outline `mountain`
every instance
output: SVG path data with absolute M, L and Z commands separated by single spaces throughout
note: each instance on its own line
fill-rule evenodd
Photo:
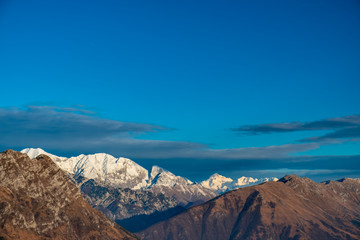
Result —
M 307 178 L 301 178 L 295 175 L 282 177 L 278 182 L 272 181 L 253 186 L 242 188 L 228 192 L 205 203 L 191 208 L 165 221 L 156 224 L 141 232 L 140 236 L 147 240 L 164 239 L 178 240 L 182 239 L 203 240 L 224 240 L 241 239 L 245 240 L 266 239 L 294 239 L 349 240 L 360 239 L 360 179 L 344 179 L 337 181 L 330 181 L 322 183 L 317 183 Z
M 28 148 L 21 151 L 28 154 L 30 158 L 36 157 L 40 154 L 48 155 L 60 168 L 67 172 L 69 176 L 81 191 L 83 196 L 95 209 L 99 210 L 103 213 L 110 219 L 122 224 L 125 224 L 129 230 L 142 230 L 158 221 L 166 219 L 180 212 L 184 211 L 184 207 L 202 203 L 218 195 L 211 190 L 180 176 L 176 176 L 172 173 L 157 166 L 153 166 L 149 177 L 148 171 L 129 159 L 123 158 L 116 158 L 110 155 L 104 153 L 100 153 L 88 155 L 81 155 L 69 158 L 61 157 L 48 153 L 39 148 Z M 137 224 L 140 220 L 142 224 Z
M 11 150 L 7 150 L 0 154 L 0 239 L 94 239 L 137 239 L 137 237 L 108 219 L 101 213 L 90 206 L 82 197 L 80 192 L 74 183 L 70 181 L 66 173 L 61 170 L 47 155 L 40 155 L 32 160 L 25 154 Z
M 167 196 L 169 196 L 177 200 L 180 206 L 192 205 L 199 203 L 204 202 L 216 196 L 214 192 L 200 185 L 180 176 L 176 176 L 172 173 L 164 169 L 157 166 L 153 166 L 151 171 L 150 184 L 148 188 L 151 192 L 156 193 L 163 193 Z
M 235 180 L 223 176 L 219 174 L 215 173 L 208 179 L 201 182 L 200 184 L 204 187 L 212 190 L 218 193 L 219 194 L 221 194 L 228 191 L 247 186 L 249 186 L 269 181 L 276 181 L 279 179 L 275 178 L 259 178 L 261 179 L 255 178 L 242 176 L 242 177 Z

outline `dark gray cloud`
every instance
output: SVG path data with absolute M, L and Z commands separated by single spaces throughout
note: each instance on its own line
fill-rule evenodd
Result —
M 138 133 L 142 133 L 146 132 L 164 130 L 164 127 L 147 124 L 124 122 L 98 118 L 94 116 L 85 115 L 79 113 L 88 113 L 88 111 L 82 109 L 50 107 L 46 106 L 29 106 L 21 110 L 17 108 L 0 109 L 0 133 L 3 138 L 9 136 L 39 136 L 37 137 L 55 136 L 59 138 L 70 138 L 81 139 L 91 137 L 97 137 L 101 138 L 118 134 L 133 132 Z
M 353 115 L 351 116 L 342 117 L 336 118 L 331 118 L 318 121 L 308 122 L 294 122 L 274 123 L 266 124 L 250 125 L 242 126 L 238 128 L 232 129 L 233 131 L 240 132 L 245 134 L 254 135 L 276 133 L 303 131 L 328 130 L 332 130 L 333 132 L 322 136 L 301 140 L 302 141 L 315 141 L 336 139 L 351 138 L 360 138 L 360 115 Z
M 22 109 L 15 108 L 9 109 L 0 109 L 0 145 L 4 148 L 9 148 L 41 147 L 56 154 L 66 154 L 65 157 L 71 154 L 84 153 L 105 152 L 117 156 L 123 156 L 135 158 L 168 159 L 168 158 L 207 159 L 238 159 L 242 158 L 253 159 L 284 158 L 290 154 L 319 148 L 320 144 L 312 142 L 311 143 L 289 144 L 274 146 L 242 148 L 224 149 L 211 149 L 207 145 L 199 143 L 157 140 L 147 140 L 135 138 L 140 134 L 145 134 L 149 132 L 165 130 L 166 128 L 159 126 L 147 124 L 116 121 L 112 120 L 99 118 L 94 115 L 84 115 L 82 111 L 72 108 L 71 109 L 48 106 L 32 106 Z

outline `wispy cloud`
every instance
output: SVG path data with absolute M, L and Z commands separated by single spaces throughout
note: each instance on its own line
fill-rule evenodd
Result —
M 335 118 L 331 118 L 317 121 L 307 122 L 295 122 L 273 123 L 268 124 L 248 125 L 237 128 L 232 129 L 233 131 L 240 132 L 245 134 L 254 135 L 276 133 L 303 131 L 330 130 L 334 131 L 333 132 L 320 136 L 310 138 L 302 140 L 300 140 L 304 142 L 309 141 L 318 141 L 340 139 L 351 138 L 360 138 L 360 115 L 354 115 L 348 116 Z

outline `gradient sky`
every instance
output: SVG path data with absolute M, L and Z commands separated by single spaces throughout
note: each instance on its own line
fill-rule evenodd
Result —
M 42 1 L 0 0 L 0 150 L 11 148 L 18 150 L 27 147 L 39 147 L 57 155 L 70 156 L 82 153 L 106 152 L 116 156 L 129 157 L 147 168 L 156 164 L 194 180 L 201 180 L 216 172 L 230 177 L 251 176 L 278 176 L 295 173 L 318 180 L 360 176 L 360 4 L 359 0 L 277 1 L 101 1 Z

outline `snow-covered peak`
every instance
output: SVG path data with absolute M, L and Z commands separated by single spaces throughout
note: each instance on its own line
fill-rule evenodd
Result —
M 240 186 L 238 187 L 243 186 L 253 184 L 259 181 L 259 179 L 255 178 L 242 176 L 242 177 L 237 179 L 235 183 L 234 181 L 234 186 Z
M 279 179 L 275 177 L 270 177 L 272 178 L 264 178 L 260 179 L 260 181 L 265 182 L 271 181 L 275 181 L 275 182 L 279 180 Z
M 210 178 L 200 183 L 202 186 L 215 191 L 218 192 L 224 192 L 228 190 L 229 190 L 230 186 L 233 181 L 233 179 L 229 178 L 226 177 L 216 173 L 212 175 L 211 174 Z
M 153 166 L 151 171 L 150 178 L 150 187 L 155 186 L 153 185 L 162 186 L 167 186 L 169 187 L 177 185 L 187 185 L 192 184 L 194 183 L 185 178 L 178 176 L 175 175 L 169 171 L 166 170 L 158 166 Z
M 31 159 L 35 158 L 40 155 L 43 154 L 49 156 L 52 160 L 56 160 L 56 161 L 64 159 L 66 159 L 65 157 L 61 157 L 48 153 L 42 149 L 40 148 L 26 148 L 20 151 L 23 153 L 26 153 L 30 158 Z
M 116 158 L 111 155 L 103 153 L 97 153 L 95 154 L 85 155 L 83 154 L 76 157 L 69 158 L 63 166 L 68 172 L 105 183 L 125 188 L 139 189 L 147 186 L 148 175 L 148 171 L 142 167 L 131 160 L 124 157 Z
M 152 166 L 150 177 L 150 181 L 154 180 L 155 178 L 155 177 L 164 172 L 168 172 L 168 174 L 172 175 L 176 176 L 175 175 L 168 171 L 158 166 L 154 165 L 155 166 Z
M 258 184 L 263 182 L 272 181 L 276 181 L 279 179 L 275 178 L 262 178 L 258 179 L 258 178 L 247 177 L 243 176 L 235 180 L 226 177 L 219 174 L 215 173 L 208 179 L 200 183 L 202 186 L 212 190 L 215 191 L 220 194 L 230 190 L 236 189 L 242 187 Z
M 209 179 L 209 180 L 216 181 L 229 182 L 234 180 L 230 178 L 228 178 L 226 177 L 217 173 L 216 173 L 212 175 L 211 175 Z
M 153 166 L 151 171 L 149 185 L 147 189 L 155 193 L 162 193 L 175 199 L 183 206 L 194 203 L 199 202 L 206 201 L 216 196 L 216 193 L 211 190 L 204 187 L 199 184 L 194 183 L 186 178 L 176 175 L 158 166 Z

